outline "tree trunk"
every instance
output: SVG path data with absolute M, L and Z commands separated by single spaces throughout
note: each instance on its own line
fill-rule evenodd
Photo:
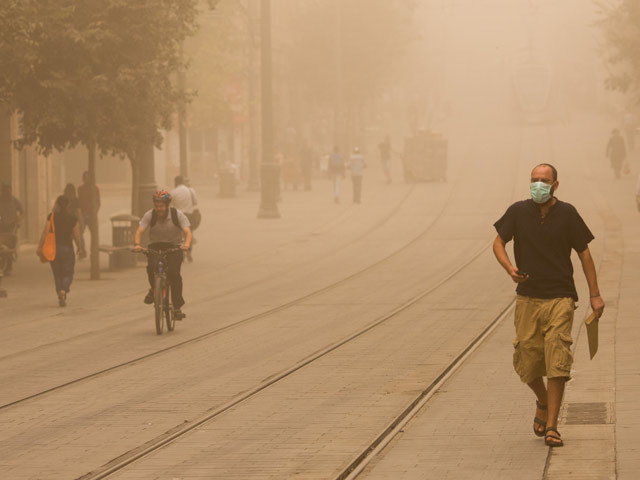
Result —
M 90 199 L 91 211 L 89 223 L 91 240 L 90 245 L 90 280 L 100 280 L 99 247 L 98 214 L 98 198 L 96 186 L 96 145 L 93 143 L 88 146 L 88 167 L 89 179 Z
M 153 144 L 141 144 L 137 150 L 133 162 L 135 166 L 134 170 L 135 178 L 134 182 L 136 190 L 135 195 L 136 203 L 134 207 L 133 215 L 140 217 L 148 210 L 153 207 L 152 197 L 157 188 L 155 181 L 154 160 L 154 148 Z

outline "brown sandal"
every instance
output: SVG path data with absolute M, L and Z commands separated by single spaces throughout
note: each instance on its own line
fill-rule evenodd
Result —
M 550 447 L 561 447 L 565 444 L 560 437 L 561 436 L 557 429 L 552 427 L 548 427 L 545 432 L 545 444 Z M 557 435 L 550 434 L 549 432 L 555 432 Z
M 536 425 L 539 425 L 543 427 L 543 429 L 546 429 L 547 422 L 538 418 L 539 417 L 535 417 L 534 419 L 534 423 L 533 430 L 535 435 L 539 437 L 544 437 L 546 432 L 545 430 L 541 431 L 536 428 Z M 540 404 L 536 399 L 536 405 L 538 409 L 545 411 L 547 410 L 547 405 L 544 405 Z

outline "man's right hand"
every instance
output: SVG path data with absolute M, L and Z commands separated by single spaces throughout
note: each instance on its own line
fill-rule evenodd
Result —
M 143 248 L 139 245 L 134 245 L 133 249 L 135 252 L 139 252 L 143 251 Z
M 510 266 L 508 270 L 508 272 L 510 276 L 515 283 L 522 283 L 529 279 L 530 275 L 521 275 L 516 272 L 518 272 L 518 268 L 514 266 Z

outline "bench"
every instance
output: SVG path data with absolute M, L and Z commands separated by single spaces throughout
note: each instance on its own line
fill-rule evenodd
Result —
M 99 251 L 105 253 L 109 256 L 109 270 L 111 271 L 126 267 L 134 267 L 136 263 L 136 257 L 134 253 L 130 251 L 132 247 L 128 246 L 99 245 Z

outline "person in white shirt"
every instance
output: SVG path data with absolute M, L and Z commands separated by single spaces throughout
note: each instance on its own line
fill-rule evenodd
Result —
M 197 203 L 197 199 L 194 190 L 185 185 L 183 176 L 176 176 L 174 180 L 175 188 L 171 192 L 173 206 L 187 215 L 187 217 L 192 214 Z
M 175 208 L 183 212 L 191 224 L 191 229 L 194 230 L 199 226 L 200 220 L 200 213 L 197 206 L 198 202 L 197 196 L 194 189 L 186 185 L 183 176 L 176 176 L 174 179 L 175 188 L 170 192 L 172 197 L 172 203 Z M 190 248 L 186 253 L 186 257 L 189 262 L 193 261 L 191 254 L 192 248 Z

